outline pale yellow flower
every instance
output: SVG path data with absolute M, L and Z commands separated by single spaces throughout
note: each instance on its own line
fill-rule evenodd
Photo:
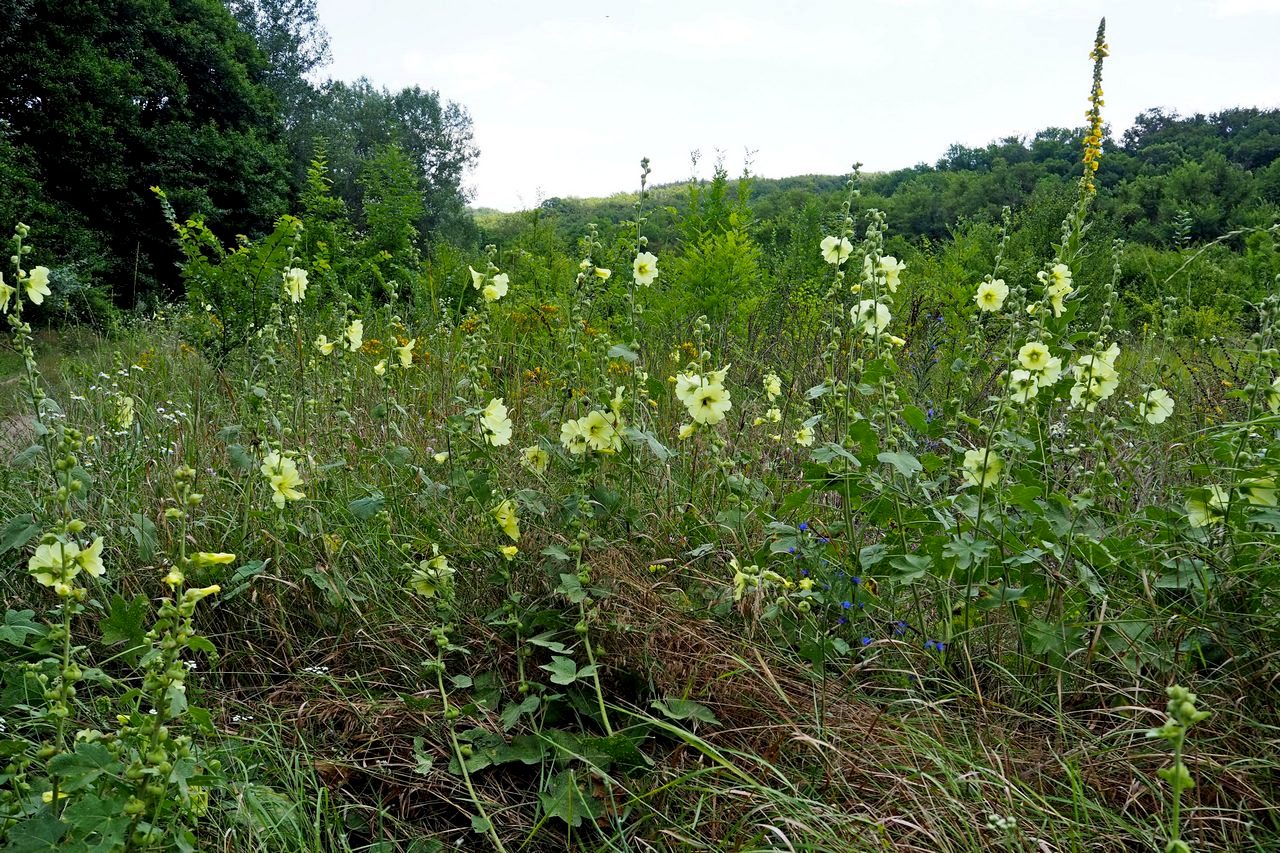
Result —
M 695 434 L 697 430 L 697 423 L 682 424 L 677 437 L 681 440 L 686 440 Z
M 519 520 L 517 514 L 515 502 L 510 499 L 505 499 L 491 511 L 493 516 L 506 535 L 513 541 L 518 542 L 520 538 Z
M 373 370 L 376 375 L 380 377 L 385 375 L 387 368 L 387 361 L 383 359 L 374 365 Z
M 27 297 L 32 303 L 38 305 L 42 304 L 45 296 L 52 295 L 48 285 L 50 272 L 45 266 L 37 266 L 30 271 L 25 283 L 25 289 Z
M 1037 384 L 1042 388 L 1048 387 L 1057 383 L 1062 374 L 1062 363 L 1059 357 L 1053 356 L 1046 361 L 1045 366 L 1036 375 Z
M 1045 368 L 1050 357 L 1050 351 L 1046 345 L 1038 341 L 1025 343 L 1018 351 L 1018 360 L 1021 366 L 1029 371 L 1040 371 Z
M 352 352 L 358 351 L 363 346 L 363 336 L 364 332 L 362 320 L 357 318 L 351 321 L 344 333 L 347 341 L 347 349 Z
M 1003 460 L 993 451 L 982 448 L 965 450 L 962 472 L 964 480 L 971 485 L 986 487 L 993 485 L 998 479 L 1003 467 Z
M 1267 402 L 1268 408 L 1274 413 L 1280 412 L 1280 375 L 1277 375 L 1272 381 L 1266 392 Z
M 611 270 L 605 268 L 596 267 L 593 274 L 599 279 L 606 282 L 611 276 Z
M 191 558 L 196 565 L 205 566 L 226 565 L 235 561 L 236 555 L 232 553 L 222 552 L 197 552 Z
M 413 362 L 413 351 L 416 344 L 416 338 L 409 340 L 406 344 L 394 348 L 398 356 L 399 362 L 401 368 L 410 368 Z
M 79 547 L 73 542 L 53 542 L 40 544 L 28 562 L 28 571 L 37 582 L 48 587 L 67 583 L 79 573 L 81 569 L 76 559 L 79 553 Z
M 1002 279 L 996 279 L 992 281 L 984 281 L 978 285 L 975 297 L 975 301 L 982 312 L 995 312 L 1001 309 L 1009 293 L 1009 288 Z
M 496 302 L 507 294 L 509 285 L 509 276 L 504 272 L 493 277 L 490 282 L 482 288 L 482 293 L 486 302 Z
M 305 496 L 298 488 L 303 482 L 293 458 L 284 457 L 279 451 L 271 451 L 264 458 L 260 471 L 268 480 L 273 492 L 272 501 L 279 508 L 284 508 L 286 501 L 304 500 Z
M 694 421 L 701 424 L 713 425 L 721 422 L 732 406 L 730 392 L 721 384 L 704 384 L 694 391 L 691 402 L 687 406 L 689 412 Z
M 827 236 L 821 241 L 820 249 L 823 260 L 830 264 L 839 266 L 844 263 L 852 252 L 852 243 L 845 237 Z
M 889 324 L 891 320 L 891 315 L 887 306 L 874 300 L 869 299 L 860 301 L 858 305 L 851 309 L 851 318 L 854 323 L 861 326 L 865 335 L 872 336 L 884 330 Z
M 329 341 L 325 335 L 321 334 L 316 338 L 315 345 L 320 354 L 326 356 L 331 354 L 335 348 L 336 342 Z
M 11 298 L 16 291 L 13 287 L 7 284 L 4 279 L 3 273 L 0 273 L 0 314 L 8 313 Z
M 885 284 L 890 293 L 896 293 L 899 283 L 899 276 L 901 271 L 905 270 L 906 266 L 905 262 L 898 261 L 895 256 L 882 256 L 879 262 L 879 272 L 884 278 Z
M 115 399 L 114 424 L 117 429 L 128 429 L 132 426 L 134 421 L 135 407 L 134 399 L 128 395 L 121 395 Z
M 571 419 L 562 424 L 560 435 L 561 444 L 573 455 L 584 455 L 589 448 L 587 438 L 579 421 L 575 419 Z
M 75 561 L 86 574 L 96 578 L 103 576 L 106 570 L 102 560 L 103 540 L 100 536 L 95 538 L 87 549 L 80 550 L 75 557 Z
M 550 461 L 550 457 L 546 450 L 536 444 L 525 448 L 521 452 L 524 463 L 532 470 L 536 473 L 541 474 L 545 473 Z
M 579 420 L 580 428 L 590 447 L 595 450 L 605 452 L 611 451 L 616 434 L 612 425 L 603 413 L 598 410 L 594 410 Z
M 1045 293 L 1050 302 L 1055 318 L 1060 317 L 1065 309 L 1064 300 L 1069 295 L 1074 292 L 1074 288 L 1069 284 L 1060 282 L 1051 284 L 1046 288 Z
M 434 453 L 433 455 L 433 459 L 436 464 L 443 464 L 450 458 L 450 453 L 446 451 Z
M 795 432 L 794 437 L 795 443 L 802 447 L 808 447 L 812 445 L 815 437 L 814 430 L 809 426 L 805 425 Z
M 771 372 L 765 376 L 763 381 L 764 387 L 768 400 L 772 402 L 781 394 L 781 381 L 777 374 Z
M 1161 389 L 1155 389 L 1149 391 L 1139 403 L 1139 413 L 1150 424 L 1161 424 L 1170 417 L 1174 410 L 1174 401 L 1168 391 Z
M 308 282 L 308 275 L 307 270 L 295 267 L 289 269 L 284 275 L 284 286 L 286 294 L 290 297 L 292 303 L 299 303 L 305 298 Z
M 468 267 L 471 277 L 473 289 L 479 290 L 484 284 L 487 279 L 486 275 L 477 271 L 473 267 Z
M 1184 505 L 1188 518 L 1189 524 L 1194 527 L 1205 527 L 1224 519 L 1230 496 L 1228 490 L 1220 485 L 1211 485 L 1207 487 L 1208 496 L 1203 498 L 1197 497 L 1188 499 Z
M 512 424 L 505 406 L 503 398 L 495 398 L 490 401 L 483 411 L 481 418 L 481 424 L 486 433 L 486 439 L 491 446 L 503 446 L 509 444 L 512 436 Z
M 633 260 L 633 278 L 636 284 L 642 286 L 650 286 L 658 275 L 657 262 L 656 256 L 649 252 L 642 252 Z
M 1045 287 L 1045 298 L 1049 300 L 1055 317 L 1060 317 L 1064 310 L 1064 299 L 1075 291 L 1072 285 L 1072 274 L 1070 268 L 1065 264 L 1057 263 L 1047 272 L 1043 270 L 1036 274 L 1038 279 Z
M 511 561 L 515 559 L 519 552 L 519 548 L 514 545 L 508 545 L 502 547 L 500 550 L 503 556 L 506 560 Z
M 412 571 L 409 581 L 409 588 L 419 595 L 429 598 L 437 596 L 446 597 L 451 590 L 453 578 L 455 571 L 449 564 L 446 556 L 440 554 L 438 545 L 432 544 L 432 558 L 421 560 L 418 567 Z
M 1034 374 L 1028 370 L 1016 369 L 1010 373 L 1010 383 L 1011 397 L 1015 402 L 1024 403 L 1028 402 L 1038 394 L 1039 386 Z

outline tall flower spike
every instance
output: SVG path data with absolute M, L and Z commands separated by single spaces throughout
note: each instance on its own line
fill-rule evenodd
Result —
M 1095 175 L 1100 165 L 1102 150 L 1103 125 L 1101 111 L 1103 104 L 1102 75 L 1103 61 L 1109 54 L 1109 48 L 1105 40 L 1105 17 L 1099 24 L 1090 58 L 1094 60 L 1093 79 L 1090 97 L 1090 108 L 1086 114 L 1089 126 L 1084 142 L 1084 148 L 1082 185 L 1086 194 L 1091 195 L 1096 193 Z

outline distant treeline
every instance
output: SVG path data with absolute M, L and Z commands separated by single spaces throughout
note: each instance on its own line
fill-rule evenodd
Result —
M 1239 227 L 1271 224 L 1280 218 L 1280 110 L 1239 109 L 1184 117 L 1155 108 L 1142 113 L 1120 139 L 1105 139 L 1096 211 L 1102 226 L 1127 240 L 1156 245 L 1203 242 Z M 912 238 L 943 239 L 961 221 L 998 221 L 1004 205 L 1019 210 L 1072 194 L 1080 172 L 1084 129 L 1047 128 L 1028 138 L 1008 137 L 979 148 L 953 145 L 937 162 L 860 177 L 861 206 L 884 209 L 895 233 Z M 810 204 L 834 212 L 843 196 L 847 176 L 808 175 L 775 179 L 750 177 L 751 208 L 761 236 Z M 635 194 L 622 194 L 600 199 L 548 198 L 538 211 L 567 239 L 577 238 L 590 222 L 617 223 L 635 217 Z M 650 229 L 662 237 L 665 206 L 679 206 L 687 194 L 686 185 L 672 184 L 653 189 Z M 508 235 L 530 216 L 483 211 L 476 218 L 494 236 Z M 738 190 L 731 178 L 729 192 Z

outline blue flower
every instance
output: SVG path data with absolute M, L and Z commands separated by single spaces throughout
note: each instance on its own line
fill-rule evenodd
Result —
M 793 546 L 789 547 L 788 552 L 792 554 L 795 554 L 797 550 L 796 547 Z
M 852 603 L 847 600 L 841 601 L 841 607 L 846 610 L 850 609 L 852 607 Z
M 824 536 L 822 537 L 818 537 L 817 541 L 822 544 L 829 543 L 830 539 Z
M 899 620 L 894 623 L 893 632 L 894 636 L 902 636 L 905 634 L 907 626 L 904 621 Z
M 802 568 L 801 571 L 802 576 L 807 577 L 809 576 L 809 570 L 806 568 Z
M 872 643 L 872 638 L 867 636 L 861 637 L 861 645 L 865 647 Z
M 843 616 L 838 618 L 837 623 L 839 625 L 843 625 L 847 624 L 847 618 Z
M 853 576 L 851 579 L 851 583 L 855 585 L 861 585 L 861 580 L 860 576 Z
M 809 526 L 806 522 L 802 522 L 798 525 L 798 529 L 803 532 L 809 530 Z

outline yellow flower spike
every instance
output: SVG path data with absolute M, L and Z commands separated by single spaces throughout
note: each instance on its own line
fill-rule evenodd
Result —
M 164 583 L 174 589 L 184 583 L 185 579 L 184 573 L 174 566 L 163 579 Z

